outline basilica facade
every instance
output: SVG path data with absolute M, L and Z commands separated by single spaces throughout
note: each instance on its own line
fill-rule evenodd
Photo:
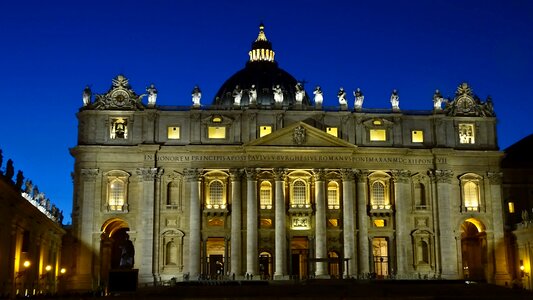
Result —
M 212 100 L 204 100 L 198 87 L 192 91 L 190 107 L 157 106 L 157 91 L 154 85 L 147 88 L 147 101 L 132 88 L 124 75 L 118 75 L 107 92 L 93 95 L 88 87 L 84 92 L 83 106 L 77 115 L 79 121 L 78 144 L 70 151 L 75 159 L 74 178 L 73 233 L 76 239 L 72 264 L 71 288 L 81 290 L 106 285 L 113 269 L 137 269 L 140 284 L 169 280 L 230 279 L 381 278 L 432 278 L 485 280 L 500 284 L 510 281 L 504 235 L 500 157 L 496 136 L 496 119 L 490 98 L 481 101 L 466 83 L 459 84 L 454 99 L 444 99 L 437 90 L 433 98 L 434 110 L 410 112 L 401 110 L 397 91 L 391 93 L 391 108 L 366 110 L 361 90 L 355 91 L 351 101 L 342 88 L 338 94 L 338 107 L 322 106 L 323 97 L 319 86 L 309 95 L 297 80 L 278 66 L 272 46 L 261 26 L 245 67 L 226 81 Z

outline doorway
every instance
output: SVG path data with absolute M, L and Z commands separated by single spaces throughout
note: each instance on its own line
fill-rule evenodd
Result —
M 223 279 L 225 272 L 225 238 L 212 237 L 207 239 L 206 246 L 206 270 L 207 276 L 211 279 L 215 279 L 219 280 Z
M 476 219 L 471 218 L 466 220 L 461 226 L 461 247 L 463 271 L 463 277 L 466 279 L 486 281 L 486 276 L 485 274 L 487 262 L 486 237 L 486 233 L 484 229 L 484 225 Z
M 309 246 L 309 242 L 307 237 L 293 237 L 291 241 L 290 271 L 291 278 L 296 279 L 304 279 L 308 278 L 308 264 Z

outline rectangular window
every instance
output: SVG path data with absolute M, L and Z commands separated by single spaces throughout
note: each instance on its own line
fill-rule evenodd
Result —
M 386 130 L 384 129 L 370 129 L 370 141 L 386 141 Z
M 272 126 L 260 126 L 259 133 L 259 137 L 262 137 L 267 135 L 271 133 L 272 131 Z
M 327 127 L 326 130 L 327 133 L 333 136 L 338 137 L 338 128 L 336 127 Z
M 423 143 L 424 139 L 423 138 L 423 131 L 419 130 L 413 130 L 411 131 L 412 143 Z
M 514 213 L 515 211 L 514 202 L 508 202 L 508 207 L 509 213 Z
M 461 144 L 475 144 L 475 129 L 473 124 L 459 124 L 459 140 Z
M 208 138 L 211 139 L 225 139 L 226 137 L 226 128 L 223 126 L 209 126 L 208 129 Z
M 385 220 L 383 219 L 376 219 L 372 222 L 374 223 L 374 227 L 376 227 L 380 228 L 385 227 Z
M 172 139 L 180 139 L 180 127 L 174 126 L 169 126 L 167 132 L 167 137 L 169 140 Z

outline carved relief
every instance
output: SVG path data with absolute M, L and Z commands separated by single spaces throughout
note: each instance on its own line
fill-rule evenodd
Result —
M 487 176 L 489 180 L 490 184 L 497 185 L 497 184 L 501 184 L 502 182 L 503 173 L 501 172 L 487 172 Z
M 294 129 L 293 136 L 293 142 L 297 145 L 301 145 L 305 143 L 307 138 L 306 133 L 306 129 L 302 126 L 298 126 Z
M 81 173 L 83 180 L 90 181 L 95 181 L 99 173 L 99 169 L 81 169 Z
M 101 110 L 106 109 L 136 110 L 141 110 L 145 109 L 141 101 L 143 96 L 144 95 L 137 95 L 132 89 L 127 78 L 122 75 L 119 75 L 112 80 L 112 86 L 109 91 L 105 94 L 95 95 L 95 102 L 87 107 Z

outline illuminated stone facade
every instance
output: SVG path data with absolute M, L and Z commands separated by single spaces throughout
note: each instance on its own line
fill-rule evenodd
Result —
M 45 294 L 52 294 L 58 292 L 61 283 L 67 271 L 61 261 L 62 239 L 65 232 L 60 223 L 60 219 L 56 218 L 59 214 L 50 215 L 49 202 L 42 206 L 22 191 L 8 178 L 0 172 L 0 284 L 0 295 L 14 297 L 31 296 Z
M 79 241 L 71 286 L 75 289 L 87 289 L 106 284 L 108 271 L 121 266 L 120 245 L 129 240 L 135 248 L 133 268 L 138 269 L 140 283 L 171 280 L 196 280 L 200 278 L 259 279 L 322 278 L 462 278 L 483 279 L 501 284 L 509 281 L 505 247 L 499 161 L 502 156 L 496 141 L 496 123 L 491 100 L 480 101 L 465 82 L 459 86 L 454 99 L 443 99 L 438 91 L 433 95 L 434 110 L 422 112 L 402 111 L 396 91 L 391 97 L 391 109 L 365 110 L 361 91 L 355 96 L 356 107 L 345 103 L 345 95 L 339 94 L 339 107 L 323 107 L 320 87 L 310 97 L 292 76 L 278 67 L 270 44 L 261 28 L 246 67 L 227 80 L 210 105 L 202 105 L 200 88 L 193 89 L 191 106 L 165 107 L 156 104 L 157 91 L 151 86 L 149 104 L 145 104 L 123 75 L 117 76 L 108 92 L 88 99 L 78 113 L 79 125 L 78 145 L 70 151 L 75 158 L 73 232 Z

